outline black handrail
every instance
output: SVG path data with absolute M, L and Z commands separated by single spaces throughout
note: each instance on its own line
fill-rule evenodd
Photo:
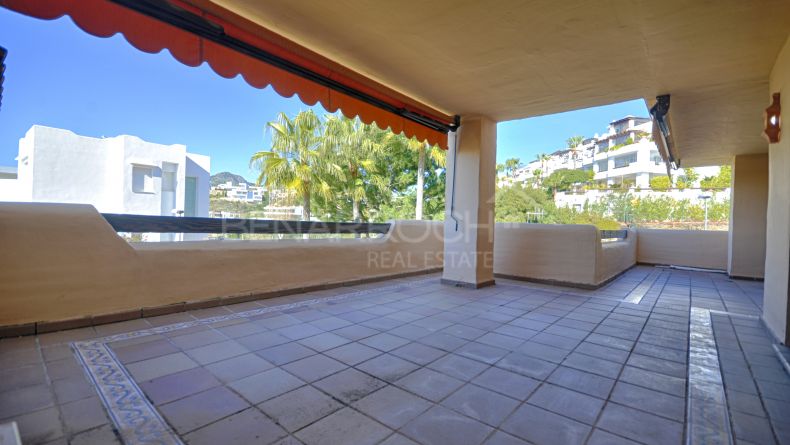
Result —
M 601 230 L 600 235 L 601 239 L 626 239 L 628 235 L 628 230 Z
M 365 223 L 273 220 L 224 218 L 186 217 L 117 214 L 103 213 L 102 215 L 116 232 L 147 233 L 205 233 L 220 234 L 224 233 L 237 234 L 361 234 L 365 233 L 384 234 L 388 232 L 390 227 L 390 223 Z

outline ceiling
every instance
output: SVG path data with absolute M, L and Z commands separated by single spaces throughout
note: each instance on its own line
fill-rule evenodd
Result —
M 650 100 L 659 94 L 671 94 L 670 116 L 676 148 L 684 166 L 727 162 L 733 154 L 767 152 L 767 143 L 761 138 L 762 110 L 769 104 L 768 75 L 790 32 L 790 0 L 745 1 L 741 0 L 574 0 L 556 1 L 402 0 L 395 2 L 360 0 L 308 1 L 278 0 L 212 0 L 222 6 L 385 85 L 447 113 L 465 115 L 484 115 L 500 122 L 639 98 Z

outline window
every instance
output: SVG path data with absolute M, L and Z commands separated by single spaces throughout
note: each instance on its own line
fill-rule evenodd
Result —
M 598 168 L 598 172 L 606 172 L 608 169 L 608 161 L 606 160 L 602 160 L 597 162 Z
M 656 165 L 661 165 L 663 164 L 663 160 L 659 154 L 657 153 L 659 152 L 651 152 L 651 161 Z
M 629 166 L 631 163 L 635 163 L 637 159 L 636 158 L 636 152 L 631 154 L 614 158 L 614 168 L 621 168 Z
M 132 169 L 132 190 L 136 193 L 153 193 L 153 168 L 148 166 L 141 166 L 135 165 Z

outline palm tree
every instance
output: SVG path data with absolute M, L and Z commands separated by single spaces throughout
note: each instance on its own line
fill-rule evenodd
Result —
M 446 164 L 446 152 L 437 146 L 431 146 L 426 143 L 413 138 L 409 139 L 402 135 L 392 135 L 391 143 L 398 144 L 412 152 L 416 152 L 418 160 L 417 169 L 416 197 L 415 212 L 415 219 L 422 220 L 423 218 L 425 179 L 426 171 L 425 172 L 427 158 L 433 160 L 432 164 L 443 168 Z
M 537 154 L 537 158 L 541 163 L 540 176 L 540 180 L 542 184 L 543 176 L 547 169 L 546 170 L 546 165 L 547 163 L 551 158 L 548 154 L 542 153 L 538 155 Z
M 385 136 L 383 132 L 375 126 L 362 123 L 359 119 L 350 119 L 340 116 L 328 116 L 326 121 L 323 144 L 323 150 L 326 155 L 326 173 L 332 180 L 336 181 L 342 197 L 351 201 L 352 205 L 352 219 L 356 222 L 361 221 L 361 204 L 367 202 L 370 193 L 384 193 L 389 190 L 389 180 L 378 172 L 378 162 L 385 152 L 383 143 Z
M 515 177 L 516 172 L 522 165 L 522 164 L 519 158 L 510 158 L 505 161 L 505 169 L 507 172 L 507 176 L 511 177 Z
M 567 145 L 571 150 L 572 168 L 575 169 L 576 167 L 576 162 L 579 158 L 579 153 L 578 148 L 582 143 L 585 137 L 577 135 L 578 136 L 573 136 L 567 139 L 566 142 Z
M 271 150 L 257 152 L 250 158 L 250 165 L 259 169 L 260 173 L 256 181 L 258 186 L 263 185 L 269 189 L 278 188 L 292 191 L 302 198 L 304 210 L 304 219 L 311 220 L 311 198 L 316 193 L 327 193 L 326 183 L 322 178 L 322 156 L 319 149 L 322 141 L 322 123 L 319 117 L 311 110 L 299 112 L 292 120 L 284 113 L 279 113 L 276 121 L 267 122 L 267 130 L 271 132 Z

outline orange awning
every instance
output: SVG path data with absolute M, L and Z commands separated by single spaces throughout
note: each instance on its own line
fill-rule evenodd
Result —
M 46 0 L 0 0 L 0 6 L 37 18 L 51 20 L 67 15 L 83 30 L 98 37 L 109 37 L 121 32 L 130 44 L 144 52 L 157 53 L 167 48 L 174 58 L 189 66 L 197 66 L 205 62 L 219 75 L 228 78 L 240 75 L 253 87 L 264 88 L 270 85 L 279 94 L 287 98 L 297 94 L 305 104 L 314 105 L 319 102 L 330 112 L 340 111 L 349 118 L 357 116 L 365 123 L 375 123 L 382 128 L 447 148 L 447 133 L 458 123 L 454 118 L 431 108 L 317 54 L 207 0 Z

